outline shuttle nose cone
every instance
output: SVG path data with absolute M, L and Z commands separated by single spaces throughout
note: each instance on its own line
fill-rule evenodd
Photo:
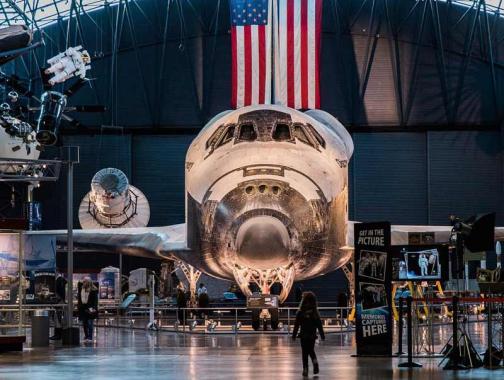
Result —
M 287 230 L 283 223 L 279 220 L 270 216 L 258 216 L 245 221 L 240 227 L 237 234 L 236 240 L 238 261 L 243 265 L 256 269 L 271 269 L 288 264 L 289 246 L 289 235 Z

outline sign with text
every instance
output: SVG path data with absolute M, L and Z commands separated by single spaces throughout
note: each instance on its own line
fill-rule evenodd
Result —
M 356 339 L 358 356 L 392 356 L 391 274 L 391 256 L 390 249 L 391 237 L 390 222 L 378 222 L 376 223 L 359 223 L 354 225 L 354 242 L 355 246 L 354 261 L 355 294 L 356 304 Z

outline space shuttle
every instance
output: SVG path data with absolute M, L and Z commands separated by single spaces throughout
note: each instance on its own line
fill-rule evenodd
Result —
M 282 285 L 280 300 L 285 301 L 294 282 L 320 276 L 344 266 L 353 258 L 353 222 L 348 221 L 348 167 L 354 148 L 350 134 L 336 118 L 321 110 L 310 110 L 303 112 L 280 105 L 255 105 L 220 113 L 208 122 L 191 144 L 186 155 L 185 168 L 185 223 L 162 227 L 85 229 L 74 231 L 74 244 L 112 252 L 182 261 L 213 277 L 235 281 L 246 295 L 251 295 L 250 284 L 255 283 L 265 294 L 275 282 Z M 448 242 L 451 226 L 392 226 L 392 240 L 393 244 L 408 244 L 408 232 L 433 232 L 437 241 Z M 61 242 L 66 239 L 65 231 L 53 231 Z

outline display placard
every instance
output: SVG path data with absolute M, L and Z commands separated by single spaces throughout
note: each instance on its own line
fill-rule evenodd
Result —
M 356 339 L 358 356 L 392 356 L 392 321 L 391 298 L 391 263 L 390 244 L 391 240 L 390 223 L 386 222 L 378 222 L 376 223 L 359 223 L 354 225 L 354 242 L 355 246 L 354 267 L 356 310 Z
M 448 251 L 447 245 L 403 245 L 391 247 L 392 263 L 392 281 L 411 281 L 415 282 L 428 281 L 448 280 L 449 276 Z
M 253 308 L 258 309 L 256 308 L 263 309 L 273 309 L 278 308 L 279 303 L 278 302 L 278 295 L 262 294 L 253 294 L 247 298 L 247 307 L 253 309 Z

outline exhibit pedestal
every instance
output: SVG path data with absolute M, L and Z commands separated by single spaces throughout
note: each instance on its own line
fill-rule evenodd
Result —
M 78 327 L 73 327 L 69 328 L 66 328 L 62 330 L 62 344 L 65 345 L 72 346 L 79 345 L 80 343 L 80 331 Z

